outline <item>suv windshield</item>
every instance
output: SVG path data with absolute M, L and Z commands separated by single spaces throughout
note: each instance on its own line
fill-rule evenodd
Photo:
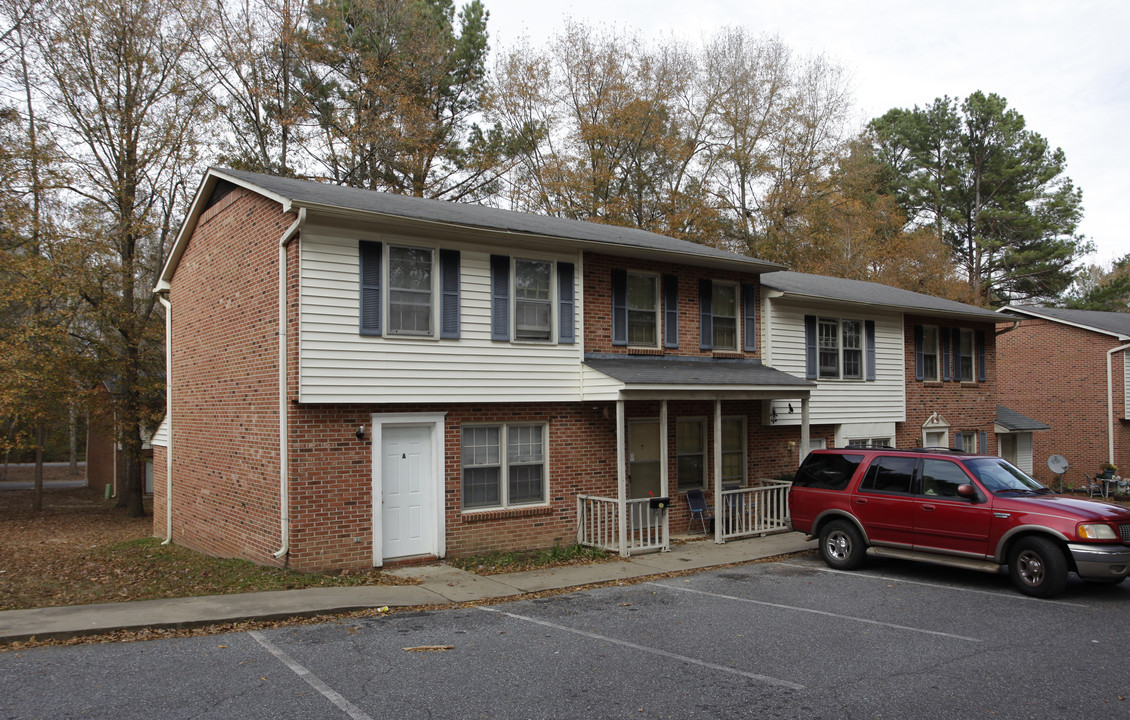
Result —
M 1046 493 L 1051 491 L 1010 464 L 1002 459 L 981 458 L 967 460 L 964 464 L 977 479 L 992 493 L 1015 492 Z

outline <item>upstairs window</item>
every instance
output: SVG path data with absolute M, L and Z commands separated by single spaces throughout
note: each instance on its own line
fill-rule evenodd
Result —
M 738 295 L 737 286 L 733 284 L 714 282 L 712 290 L 713 349 L 717 351 L 736 351 L 738 347 Z
M 975 356 L 974 343 L 974 331 L 967 329 L 962 329 L 959 333 L 959 380 L 962 382 L 972 382 L 975 380 L 974 373 L 974 360 Z
M 939 362 L 938 358 L 939 350 L 939 332 L 936 326 L 921 326 L 921 352 L 917 353 L 919 370 L 918 379 L 926 381 L 939 381 Z
M 628 272 L 627 277 L 627 306 L 628 340 L 629 346 L 658 347 L 658 323 L 659 309 L 658 276 Z
M 549 341 L 552 336 L 552 283 L 553 267 L 551 262 L 544 261 L 516 259 L 514 263 L 515 313 L 515 340 L 536 340 Z
M 806 316 L 806 340 L 810 347 L 809 370 L 808 379 L 826 379 L 875 380 L 874 321 Z
M 383 244 L 379 242 L 360 241 L 358 245 L 360 277 L 359 330 L 362 335 L 417 337 L 431 338 L 438 334 L 442 338 L 460 338 L 460 255 L 458 251 Z
M 389 271 L 389 310 L 388 333 L 392 335 L 411 335 L 428 336 L 432 335 L 433 291 L 432 251 L 426 249 L 390 246 L 388 259 Z

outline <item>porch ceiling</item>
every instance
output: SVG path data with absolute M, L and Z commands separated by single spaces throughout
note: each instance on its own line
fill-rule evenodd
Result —
M 814 383 L 762 364 L 760 360 L 719 358 L 631 356 L 625 355 L 587 355 L 585 361 L 586 366 L 621 383 L 621 396 L 635 398 L 668 398 L 707 399 L 721 397 L 732 399 L 775 399 L 808 397 Z

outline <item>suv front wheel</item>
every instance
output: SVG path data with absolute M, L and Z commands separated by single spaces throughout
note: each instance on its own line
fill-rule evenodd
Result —
M 843 520 L 835 520 L 830 522 L 821 529 L 819 540 L 820 553 L 822 558 L 829 567 L 841 570 L 849 570 L 857 568 L 863 563 L 866 550 L 862 537 L 858 531 L 850 522 Z
M 1009 573 L 1013 583 L 1022 593 L 1034 597 L 1049 598 L 1060 594 L 1066 586 L 1067 574 L 1067 564 L 1063 553 L 1055 543 L 1043 537 L 1025 537 L 1017 541 L 1010 550 L 1008 559 Z

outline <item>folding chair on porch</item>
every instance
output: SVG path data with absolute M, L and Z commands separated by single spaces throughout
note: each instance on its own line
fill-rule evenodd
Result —
M 702 525 L 704 535 L 708 533 L 705 522 L 705 516 L 708 510 L 703 491 L 696 489 L 686 491 L 686 498 L 689 512 L 691 516 L 698 514 Z

